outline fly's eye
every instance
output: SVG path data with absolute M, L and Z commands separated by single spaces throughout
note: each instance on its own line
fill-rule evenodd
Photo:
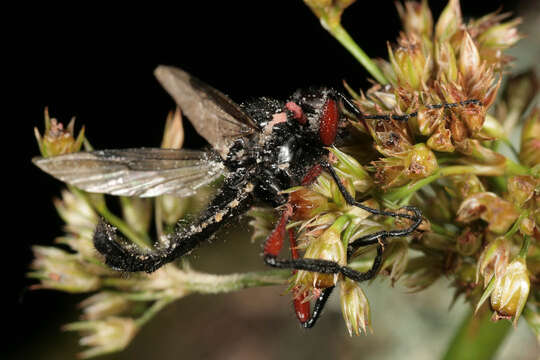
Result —
M 339 118 L 339 111 L 337 103 L 334 99 L 328 98 L 324 104 L 319 126 L 319 135 L 322 143 L 326 146 L 332 145 L 336 137 L 338 128 Z

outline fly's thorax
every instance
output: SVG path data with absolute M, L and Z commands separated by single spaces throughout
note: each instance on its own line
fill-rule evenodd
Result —
M 225 165 L 229 170 L 229 171 L 234 172 L 240 169 L 246 169 L 251 167 L 255 164 L 256 160 L 256 151 L 253 137 L 248 138 L 237 138 L 229 149 L 223 161 Z

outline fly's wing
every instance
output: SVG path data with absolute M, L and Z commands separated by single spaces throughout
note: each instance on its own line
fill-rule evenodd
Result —
M 138 148 L 121 150 L 104 150 L 89 152 L 80 152 L 47 158 L 34 158 L 33 162 L 44 171 L 57 178 L 67 183 L 89 192 L 105 193 L 114 195 L 127 196 L 150 197 L 168 194 L 184 197 L 194 194 L 197 189 L 218 179 L 225 171 L 224 166 L 217 156 L 200 151 L 151 148 Z
M 225 157 L 231 145 L 235 138 L 248 135 L 259 129 L 255 122 L 235 103 L 222 93 L 178 68 L 163 65 L 156 68 L 155 75 L 161 84 L 173 98 L 201 136 L 206 139 L 221 156 Z

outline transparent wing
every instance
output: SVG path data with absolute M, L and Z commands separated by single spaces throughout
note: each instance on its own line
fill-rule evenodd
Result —
M 182 197 L 192 195 L 197 189 L 218 179 L 226 170 L 217 155 L 200 151 L 151 148 L 138 148 L 119 150 L 104 150 L 89 152 L 81 152 L 46 158 L 34 158 L 33 162 L 44 171 L 65 182 L 89 192 L 104 193 L 125 196 L 152 197 L 164 194 L 170 194 Z
M 248 135 L 259 129 L 255 122 L 235 103 L 219 91 L 197 79 L 180 69 L 173 67 L 161 65 L 155 69 L 155 75 L 166 91 L 170 94 L 193 125 L 197 132 L 203 137 L 223 156 L 227 155 L 228 150 L 235 138 Z

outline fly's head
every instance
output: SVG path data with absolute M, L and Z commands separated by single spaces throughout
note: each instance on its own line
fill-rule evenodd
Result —
M 326 88 L 316 88 L 297 92 L 287 104 L 287 108 L 294 113 L 295 118 L 307 128 L 313 138 L 317 138 L 320 146 L 330 146 L 339 141 L 347 124 L 346 118 L 342 114 L 340 104 L 342 97 L 339 93 L 332 89 Z

